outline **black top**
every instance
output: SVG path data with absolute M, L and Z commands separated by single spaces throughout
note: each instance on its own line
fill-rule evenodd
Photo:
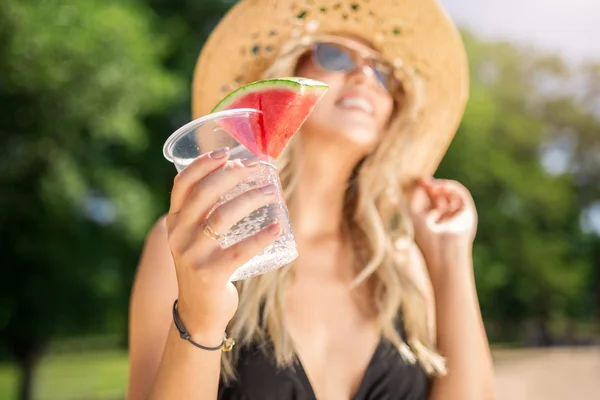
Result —
M 267 356 L 265 352 L 255 347 L 242 349 L 237 367 L 238 379 L 226 387 L 222 382 L 219 388 L 218 400 L 316 400 L 316 397 L 299 358 L 296 358 L 296 368 L 278 369 L 272 357 Z M 423 370 L 417 365 L 407 364 L 396 350 L 386 341 L 382 338 L 369 364 L 353 400 L 426 400 L 429 392 L 429 379 Z

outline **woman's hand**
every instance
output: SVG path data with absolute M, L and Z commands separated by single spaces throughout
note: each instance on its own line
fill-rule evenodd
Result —
M 471 255 L 472 247 L 476 231 L 477 221 L 477 212 L 472 198 L 468 190 L 457 181 L 428 179 L 430 180 L 420 180 L 410 196 L 410 209 L 415 231 L 415 241 L 423 254 L 431 273 L 437 271 L 445 265 L 456 265 L 455 259 Z
M 229 154 L 228 148 L 202 155 L 176 176 L 171 196 L 171 205 L 166 221 L 169 244 L 175 265 L 179 294 L 178 310 L 185 327 L 194 339 L 208 346 L 218 345 L 226 326 L 233 316 L 238 306 L 238 293 L 229 278 L 236 269 L 257 254 L 280 235 L 280 225 L 275 223 L 254 235 L 226 249 L 221 248 L 219 241 L 212 238 L 203 230 L 202 225 L 206 220 L 215 232 L 224 233 L 232 226 L 255 210 L 273 201 L 275 197 L 275 188 L 269 185 L 262 188 L 253 189 L 221 205 L 209 214 L 219 198 L 251 174 L 258 163 L 245 163 L 238 160 L 228 162 Z

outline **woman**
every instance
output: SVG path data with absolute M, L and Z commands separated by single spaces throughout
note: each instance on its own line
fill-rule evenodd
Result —
M 278 237 L 279 227 L 276 223 L 239 245 L 224 250 L 200 228 L 205 223 L 221 233 L 253 210 L 271 201 L 272 188 L 257 189 L 206 216 L 217 198 L 250 173 L 253 164 L 228 162 L 228 148 L 201 156 L 175 178 L 168 215 L 159 221 L 148 237 L 133 290 L 130 321 L 130 372 L 129 399 L 430 399 L 479 400 L 493 398 L 491 360 L 474 287 L 471 251 L 476 229 L 476 211 L 468 191 L 457 182 L 434 180 L 430 178 L 454 133 L 463 112 L 468 86 L 466 59 L 460 37 L 435 0 L 293 1 L 242 0 L 225 16 L 206 43 L 196 69 L 193 91 L 194 117 L 207 114 L 223 95 L 243 83 L 274 76 L 303 76 L 328 83 L 330 89 L 277 162 L 300 255 L 293 265 L 233 285 L 227 279 L 236 268 Z M 177 314 L 196 346 L 182 339 L 174 322 L 173 303 L 177 298 Z M 238 342 L 229 353 L 230 343 L 224 347 L 224 331 Z

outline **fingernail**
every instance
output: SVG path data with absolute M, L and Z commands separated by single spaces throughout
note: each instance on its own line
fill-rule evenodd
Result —
M 255 159 L 249 158 L 251 159 L 245 159 L 241 160 L 242 164 L 247 168 L 253 168 L 259 165 L 259 161 L 258 161 Z
M 274 194 L 276 191 L 276 186 L 272 184 L 269 184 L 269 185 L 262 187 L 259 190 L 266 196 L 268 196 Z
M 280 233 L 280 229 L 281 227 L 279 223 L 280 222 L 276 222 L 267 227 L 267 232 L 272 235 L 276 235 Z
M 227 147 L 223 147 L 223 148 L 213 151 L 209 153 L 209 157 L 213 159 L 221 159 L 225 157 L 229 152 L 229 148 Z

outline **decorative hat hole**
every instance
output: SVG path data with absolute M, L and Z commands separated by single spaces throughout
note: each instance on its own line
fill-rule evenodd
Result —
M 337 3 L 333 5 L 333 9 L 335 10 L 339 10 L 341 8 L 342 4 L 341 3 Z
M 268 34 L 269 37 L 273 37 L 277 35 L 278 34 L 277 30 L 271 30 Z
M 342 19 L 347 20 L 349 16 L 348 15 L 347 13 L 343 13 L 341 16 L 342 16 Z
M 327 12 L 327 8 L 325 7 L 321 7 L 320 10 L 321 13 L 325 13 Z
M 243 76 L 240 75 L 236 77 L 235 80 L 235 81 L 237 84 L 241 84 L 243 81 Z
M 254 55 L 258 55 L 260 51 L 260 46 L 257 44 L 255 44 L 252 48 L 251 50 Z
M 265 52 L 268 54 L 272 52 L 273 50 L 273 46 L 269 45 L 265 47 Z
M 393 35 L 397 36 L 400 35 L 401 31 L 400 28 L 396 27 L 392 30 Z
M 306 10 L 302 10 L 299 14 L 296 15 L 296 18 L 301 20 L 305 18 L 307 14 L 307 11 Z
M 354 11 L 358 11 L 360 8 L 359 4 L 355 3 L 351 4 L 351 9 Z
M 221 92 L 223 93 L 227 93 L 229 90 L 229 86 L 227 85 L 223 85 L 221 88 Z

